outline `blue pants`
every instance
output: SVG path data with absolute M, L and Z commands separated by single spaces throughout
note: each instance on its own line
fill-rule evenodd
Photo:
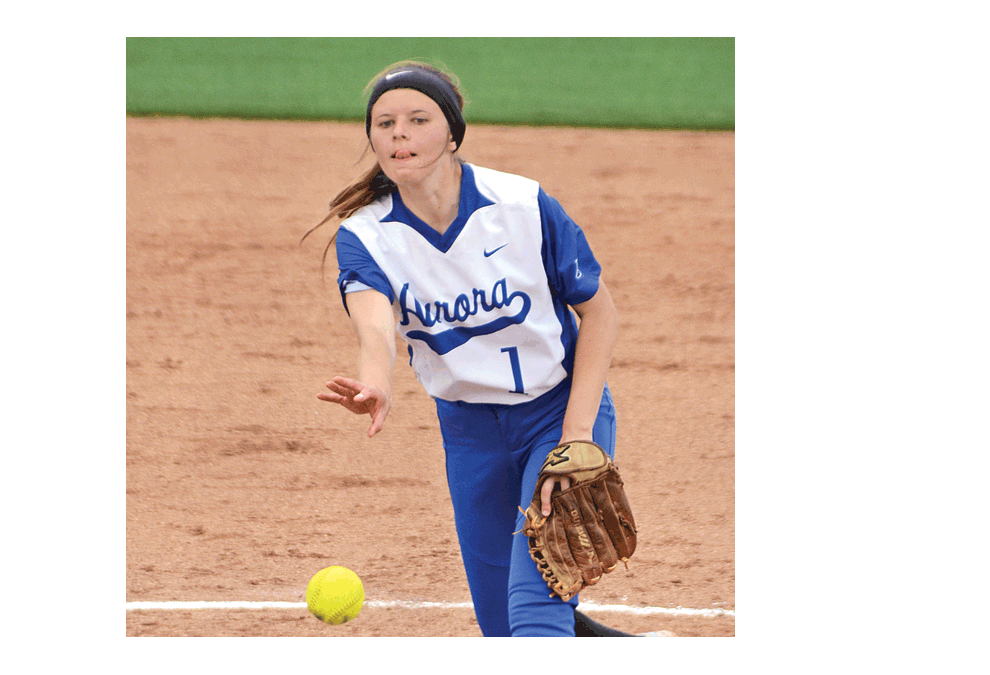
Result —
M 520 533 L 524 519 L 518 507 L 525 509 L 532 500 L 539 471 L 549 451 L 559 443 L 570 386 L 570 379 L 532 402 L 515 405 L 492 405 L 437 401 L 437 410 L 444 442 L 448 483 L 453 505 L 456 529 L 478 623 L 484 636 L 574 636 L 574 609 L 579 602 L 576 596 L 566 603 L 553 595 L 529 554 L 527 537 Z M 611 394 L 606 386 L 592 438 L 614 458 L 616 420 Z

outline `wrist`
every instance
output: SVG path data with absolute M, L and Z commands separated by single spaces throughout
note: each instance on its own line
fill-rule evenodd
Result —
M 593 427 L 565 427 L 562 431 L 560 440 L 560 444 L 576 441 L 593 441 Z

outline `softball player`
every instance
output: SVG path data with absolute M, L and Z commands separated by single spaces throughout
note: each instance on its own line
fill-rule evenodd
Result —
M 447 476 L 460 546 L 479 626 L 485 636 L 625 635 L 594 623 L 576 611 L 577 597 L 566 603 L 553 596 L 529 555 L 520 512 L 531 501 L 539 470 L 550 449 L 566 441 L 592 439 L 614 457 L 616 417 L 606 378 L 617 330 L 616 310 L 600 275 L 600 268 L 580 228 L 535 181 L 462 162 L 457 153 L 465 134 L 463 100 L 454 77 L 422 63 L 405 62 L 389 67 L 374 80 L 366 113 L 366 131 L 377 162 L 374 168 L 332 200 L 330 214 L 318 227 L 336 216 L 343 219 L 335 236 L 341 297 L 358 336 L 357 378 L 334 377 L 319 398 L 371 418 L 369 437 L 381 431 L 391 406 L 396 329 L 408 344 L 408 358 L 420 383 L 435 401 L 444 444 Z M 545 514 L 555 484 L 548 482 L 542 494 Z

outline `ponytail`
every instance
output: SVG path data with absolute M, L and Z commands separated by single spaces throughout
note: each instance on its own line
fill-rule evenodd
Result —
M 353 182 L 338 193 L 330 202 L 328 215 L 321 221 L 303 235 L 300 244 L 312 233 L 335 218 L 339 218 L 342 221 L 348 218 L 361 208 L 392 192 L 396 186 L 384 173 L 376 161 L 374 166 Z M 326 259 L 330 249 L 334 244 L 337 232 L 334 232 L 323 252 L 321 267 L 321 273 L 325 267 Z

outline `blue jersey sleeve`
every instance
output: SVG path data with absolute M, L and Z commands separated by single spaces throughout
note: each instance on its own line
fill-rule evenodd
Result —
M 567 214 L 557 200 L 545 193 L 541 187 L 538 197 L 544 237 L 543 260 L 551 288 L 563 301 L 570 305 L 579 304 L 591 299 L 598 291 L 601 268 L 594 256 L 582 230 Z
M 390 303 L 396 299 L 393 290 L 385 274 L 358 237 L 344 227 L 339 227 L 336 239 L 336 251 L 339 269 L 338 284 L 345 309 L 347 310 L 346 293 L 370 288 L 379 291 L 387 297 Z

